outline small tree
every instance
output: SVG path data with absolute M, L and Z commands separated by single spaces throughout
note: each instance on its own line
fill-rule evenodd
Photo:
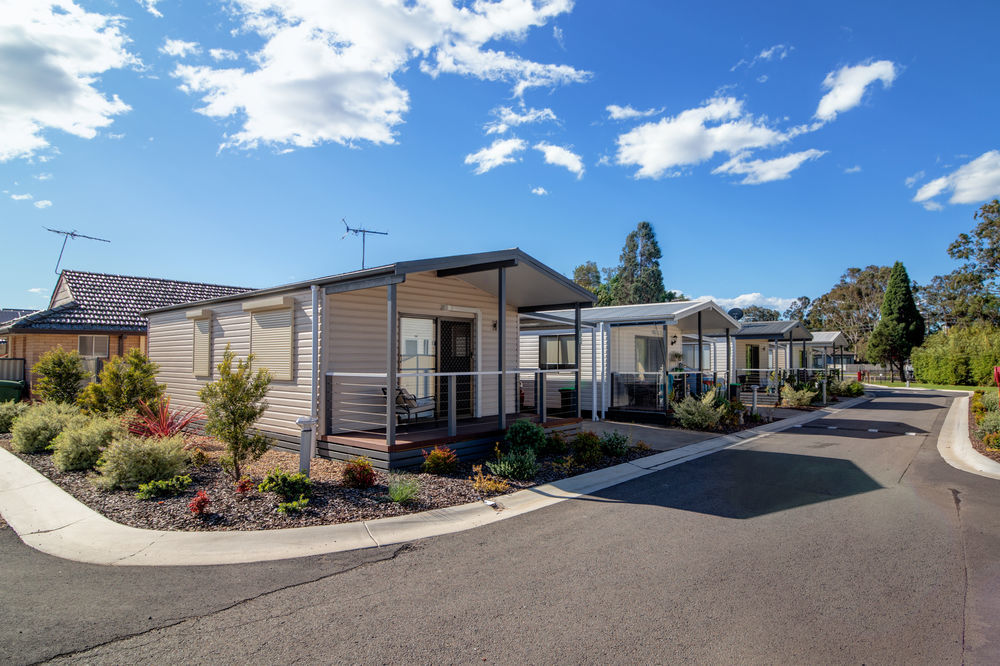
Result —
M 905 364 L 913 348 L 920 345 L 923 341 L 925 332 L 925 323 L 915 303 L 908 275 L 902 263 L 897 261 L 893 267 L 882 304 L 880 319 L 872 333 L 868 343 L 867 356 L 870 361 L 888 364 L 899 371 L 901 377 L 905 376 Z
M 84 368 L 82 359 L 77 351 L 66 351 L 60 346 L 55 349 L 43 354 L 32 369 L 35 374 L 39 376 L 33 387 L 33 392 L 44 401 L 48 401 L 60 403 L 74 403 L 79 395 L 83 381 L 91 374 Z
M 265 369 L 252 370 L 253 354 L 237 362 L 235 372 L 233 368 L 235 355 L 227 344 L 222 362 L 218 364 L 219 379 L 204 386 L 199 392 L 199 396 L 205 407 L 206 420 L 205 431 L 226 444 L 227 452 L 220 460 L 224 470 L 235 480 L 242 479 L 242 464 L 258 459 L 267 451 L 271 441 L 261 433 L 249 431 L 267 409 L 268 404 L 265 400 L 271 381 L 271 374 Z
M 150 361 L 139 349 L 133 348 L 123 357 L 115 356 L 106 363 L 99 374 L 98 382 L 88 385 L 81 394 L 79 402 L 82 407 L 90 412 L 120 414 L 132 409 L 138 409 L 141 401 L 149 404 L 154 403 L 162 397 L 166 385 L 157 384 L 156 377 L 159 365 Z

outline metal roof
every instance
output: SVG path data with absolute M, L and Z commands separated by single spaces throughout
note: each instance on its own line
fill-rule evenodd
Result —
M 732 334 L 732 337 L 748 339 L 763 338 L 781 338 L 787 340 L 791 331 L 793 340 L 812 340 L 812 335 L 800 321 L 762 321 L 760 322 L 742 322 L 738 331 Z
M 738 329 L 740 325 L 734 320 L 714 301 L 706 300 L 697 301 L 675 301 L 646 304 L 595 307 L 581 311 L 581 322 L 585 325 L 592 326 L 600 323 L 619 324 L 665 323 L 670 326 L 688 326 L 688 330 L 695 330 L 697 313 L 703 312 L 703 331 L 705 335 L 724 332 L 725 328 Z M 557 323 L 567 323 L 572 325 L 575 315 L 573 310 L 564 309 L 538 313 L 537 319 L 544 319 Z M 545 328 L 545 322 L 529 324 L 527 328 Z M 537 318 L 533 315 L 523 315 L 522 318 Z M 704 313 L 710 315 L 705 321 Z
M 185 303 L 221 296 L 249 292 L 250 288 L 208 284 L 144 277 L 126 276 L 65 270 L 61 274 L 54 293 L 63 285 L 67 286 L 73 300 L 48 309 L 28 314 L 0 326 L 0 332 L 42 330 L 146 332 L 147 320 L 141 313 L 152 308 Z
M 195 304 L 200 305 L 235 300 L 248 296 L 254 297 L 302 289 L 314 286 L 348 285 L 391 276 L 404 277 L 408 274 L 433 271 L 450 271 L 471 270 L 455 276 L 495 296 L 499 293 L 497 276 L 491 265 L 506 262 L 510 264 L 506 269 L 506 289 L 507 303 L 516 307 L 534 307 L 579 303 L 588 306 L 597 300 L 593 294 L 566 277 L 517 248 L 503 250 L 407 261 L 256 290 L 252 293 L 208 299 Z M 172 310 L 177 306 L 150 308 L 146 314 Z M 189 302 L 186 306 L 196 305 Z
M 810 344 L 813 346 L 848 346 L 849 342 L 841 331 L 814 331 L 812 334 L 812 340 Z

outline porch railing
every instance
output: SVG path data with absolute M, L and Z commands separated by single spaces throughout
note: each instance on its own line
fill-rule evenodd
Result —
M 773 394 L 778 392 L 783 385 L 791 381 L 798 383 L 803 383 L 811 381 L 821 382 L 825 380 L 840 380 L 842 373 L 839 368 L 736 368 L 735 373 L 736 383 L 740 385 L 743 392 L 749 392 L 754 385 L 766 393 Z
M 615 409 L 626 409 L 642 411 L 665 411 L 669 403 L 678 401 L 690 396 L 700 396 L 714 387 L 727 387 L 727 372 L 705 371 L 677 371 L 665 372 L 610 372 L 610 408 Z

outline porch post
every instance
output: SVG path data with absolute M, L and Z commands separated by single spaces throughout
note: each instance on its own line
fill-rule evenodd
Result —
M 502 266 L 498 269 L 498 318 L 497 322 L 498 346 L 498 429 L 502 431 L 506 430 L 506 399 L 505 390 L 506 386 L 505 367 L 505 342 L 506 292 L 506 268 Z
M 576 407 L 575 418 L 582 418 L 581 383 L 581 353 L 582 349 L 581 328 L 581 308 L 579 303 L 576 303 L 574 310 L 575 362 L 576 366 L 575 375 L 575 397 Z
M 808 361 L 806 354 L 806 341 L 804 338 L 802 341 L 802 357 L 803 367 L 806 368 L 809 366 Z
M 697 314 L 697 325 L 698 345 L 697 354 L 698 364 L 697 387 L 697 395 L 702 395 L 703 391 L 703 344 L 702 321 L 702 313 L 700 310 Z
M 725 330 L 726 334 L 726 362 L 727 384 L 733 384 L 734 378 L 732 365 L 733 357 L 732 359 L 731 339 L 730 330 L 728 326 Z M 727 394 L 730 388 L 727 385 Z
M 664 321 L 663 331 L 664 351 L 664 404 L 663 406 L 665 418 L 668 415 L 670 406 L 670 398 L 669 389 L 670 379 L 669 371 L 670 365 L 669 356 L 670 352 L 669 347 L 669 325 Z
M 591 421 L 598 421 L 597 400 L 597 330 L 596 326 L 592 326 L 591 329 L 591 404 Z
M 396 420 L 395 409 L 397 380 L 398 346 L 397 323 L 397 296 L 395 284 L 388 284 L 387 289 L 387 330 L 386 417 L 386 445 L 391 448 L 395 443 L 396 435 Z
M 606 412 L 608 401 L 609 361 L 610 357 L 608 339 L 608 328 L 605 322 L 600 322 L 601 334 L 601 415 L 602 421 L 606 416 Z

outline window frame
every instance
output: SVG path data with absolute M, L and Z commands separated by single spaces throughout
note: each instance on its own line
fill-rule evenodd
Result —
M 78 337 L 78 346 L 77 350 L 80 356 L 87 359 L 103 358 L 106 359 L 110 357 L 110 336 L 106 334 L 80 334 Z M 95 353 L 95 341 L 103 338 L 105 350 L 103 355 Z M 92 353 L 88 354 L 83 353 L 82 348 L 82 344 L 85 338 L 89 340 Z
M 553 335 L 539 335 L 538 360 L 538 368 L 544 370 L 573 370 L 577 369 L 577 362 L 567 362 L 567 355 L 575 356 L 575 334 L 555 334 Z M 548 362 L 547 341 L 555 338 L 558 357 L 557 362 L 553 363 Z M 564 347 L 565 342 L 569 343 Z

